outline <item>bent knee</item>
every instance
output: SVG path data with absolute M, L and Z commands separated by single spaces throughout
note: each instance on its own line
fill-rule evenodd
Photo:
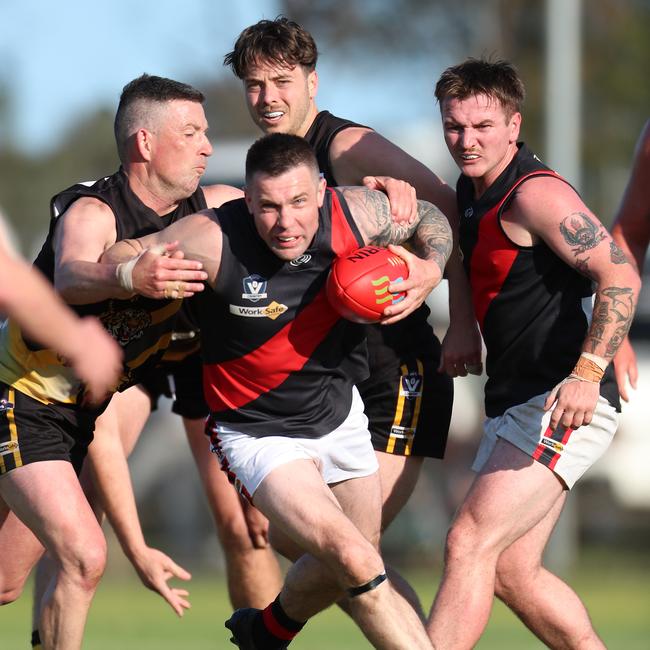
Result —
M 24 586 L 25 581 L 23 581 L 19 584 L 11 585 L 4 585 L 0 586 L 0 606 L 9 604 L 16 601 L 21 596 Z
M 497 552 L 495 545 L 479 528 L 474 525 L 472 521 L 465 519 L 461 519 L 453 523 L 446 536 L 445 549 L 445 556 L 446 560 L 477 560 Z
M 364 539 L 361 539 L 357 542 L 347 543 L 338 547 L 335 552 L 334 558 L 339 565 L 343 574 L 346 587 L 353 586 L 357 586 L 366 583 L 385 571 L 383 560 L 377 550 L 373 547 L 371 543 Z
M 107 552 L 105 540 L 103 538 L 89 545 L 70 548 L 64 557 L 59 558 L 58 562 L 60 579 L 67 580 L 73 582 L 85 590 L 92 590 L 97 586 L 106 568 Z

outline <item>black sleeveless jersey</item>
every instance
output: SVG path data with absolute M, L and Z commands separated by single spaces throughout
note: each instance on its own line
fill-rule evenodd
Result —
M 124 349 L 124 371 L 120 381 L 119 391 L 135 383 L 144 371 L 151 368 L 161 357 L 170 342 L 173 328 L 177 330 L 181 321 L 188 330 L 192 325 L 185 316 L 181 317 L 182 300 L 157 300 L 136 296 L 126 300 L 111 299 L 87 305 L 71 305 L 79 315 L 93 315 L 98 317 L 109 332 Z M 203 191 L 200 187 L 188 198 L 180 202 L 174 211 L 161 217 L 141 201 L 131 189 L 125 171 L 121 168 L 112 175 L 93 182 L 76 184 L 57 194 L 51 200 L 51 220 L 49 234 L 34 264 L 52 281 L 54 273 L 54 259 L 53 234 L 56 220 L 73 202 L 82 197 L 91 197 L 101 200 L 110 207 L 115 217 L 117 240 L 140 237 L 160 230 L 181 218 L 207 207 Z
M 201 327 L 204 365 L 204 392 L 214 420 L 253 436 L 280 435 L 284 436 L 319 437 L 334 430 L 347 417 L 351 405 L 352 385 L 368 376 L 363 327 L 340 318 L 327 301 L 324 284 L 334 257 L 358 248 L 363 241 L 342 196 L 336 191 L 328 190 L 319 215 L 319 226 L 313 242 L 303 255 L 287 263 L 277 257 L 260 238 L 243 199 L 229 202 L 215 212 L 223 233 L 222 255 L 214 291 L 207 290 L 197 296 L 199 323 Z
M 374 350 L 376 346 L 386 345 L 399 354 L 404 354 L 412 350 L 416 352 L 426 344 L 428 346 L 435 336 L 432 329 L 426 322 L 431 310 L 424 304 L 404 320 L 389 326 L 375 325 L 367 326 L 368 345 Z M 338 117 L 327 111 L 320 111 L 317 115 L 304 137 L 311 144 L 315 151 L 320 170 L 326 180 L 328 186 L 335 186 L 339 185 L 332 169 L 329 154 L 330 146 L 334 137 L 342 130 L 353 127 L 370 128 Z M 381 359 L 385 355 L 377 354 L 374 358 Z M 369 370 L 374 375 L 374 367 Z M 436 338 L 436 344 L 439 348 L 439 343 Z
M 570 373 L 578 358 L 590 323 L 593 294 L 591 281 L 561 260 L 543 241 L 530 247 L 516 245 L 506 235 L 501 224 L 501 217 L 519 186 L 531 177 L 550 176 L 564 180 L 546 166 L 524 145 L 520 143 L 518 152 L 509 165 L 479 199 L 475 200 L 473 184 L 468 177 L 461 175 L 457 184 L 457 196 L 460 219 L 460 244 L 471 286 L 475 311 L 487 349 L 485 400 L 486 414 L 490 417 L 499 416 L 508 408 L 550 390 Z M 617 409 L 620 405 L 611 363 L 601 384 L 601 393 Z

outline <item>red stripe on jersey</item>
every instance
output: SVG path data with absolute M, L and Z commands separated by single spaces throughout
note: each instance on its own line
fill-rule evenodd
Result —
M 485 316 L 493 299 L 499 294 L 517 256 L 518 250 L 504 234 L 498 221 L 498 207 L 483 217 L 479 225 L 478 240 L 472 255 L 470 269 L 470 280 L 475 311 L 479 326 L 483 329 Z
M 308 362 L 317 346 L 322 342 L 340 317 L 330 306 L 323 288 L 311 303 L 299 312 L 294 319 L 258 348 L 239 358 L 217 364 L 203 364 L 204 387 L 208 404 L 212 412 L 239 408 L 281 385 L 291 374 L 300 370 Z M 349 224 L 337 195 L 330 190 L 332 201 L 331 228 L 332 248 L 337 255 L 345 254 L 360 246 Z
M 323 289 L 317 295 L 315 299 L 290 322 L 261 346 L 242 357 L 217 364 L 203 364 L 204 383 L 207 393 L 206 398 L 211 411 L 239 408 L 280 385 L 293 373 L 301 369 L 309 360 L 313 352 L 340 317 L 330 306 Z
M 340 256 L 349 252 L 359 247 L 360 245 L 351 229 L 337 195 L 335 192 L 330 190 L 332 199 L 332 248 L 336 255 Z

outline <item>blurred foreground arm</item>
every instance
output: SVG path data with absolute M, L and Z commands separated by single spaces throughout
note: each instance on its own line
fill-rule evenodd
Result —
M 20 258 L 11 250 L 4 234 L 0 232 L 0 310 L 17 322 L 27 336 L 44 346 L 53 349 L 68 360 L 80 380 L 85 383 L 90 401 L 100 402 L 117 382 L 121 367 L 122 354 L 118 345 L 105 331 L 95 318 L 79 318 L 63 303 L 43 276 Z
M 650 184 L 650 120 L 647 120 L 638 140 L 631 174 L 612 227 L 612 237 L 630 262 L 641 275 L 645 256 L 650 240 L 650 202 L 647 195 Z M 638 373 L 636 356 L 627 336 L 614 357 L 615 374 L 620 394 L 625 401 L 629 400 L 627 389 L 627 379 L 633 389 L 637 386 Z

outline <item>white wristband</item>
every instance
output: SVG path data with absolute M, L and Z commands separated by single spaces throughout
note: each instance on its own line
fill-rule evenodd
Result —
M 127 262 L 119 263 L 116 268 L 116 278 L 120 287 L 131 293 L 134 293 L 133 278 L 133 270 L 137 262 L 146 251 L 144 251 Z

